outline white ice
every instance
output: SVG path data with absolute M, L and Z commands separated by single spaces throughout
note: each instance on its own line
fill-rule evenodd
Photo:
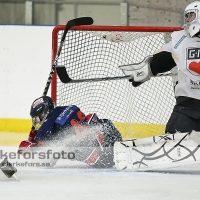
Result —
M 19 182 L 13 178 L 8 178 L 0 171 L 0 199 L 5 200 L 37 200 L 41 199 L 56 200 L 117 200 L 131 199 L 136 200 L 194 200 L 200 198 L 200 165 L 186 166 L 180 168 L 167 170 L 164 172 L 127 172 L 119 171 L 114 167 L 110 169 L 93 169 L 79 162 L 66 160 L 59 160 L 56 166 L 52 168 L 33 168 L 17 167 L 18 171 L 16 174 L 19 179 Z

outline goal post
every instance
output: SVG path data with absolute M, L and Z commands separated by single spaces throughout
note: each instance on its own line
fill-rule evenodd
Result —
M 128 80 L 116 80 L 92 82 L 72 83 L 65 84 L 61 82 L 55 73 L 52 80 L 51 89 L 51 95 L 57 106 L 66 105 L 77 105 L 85 114 L 96 113 L 99 118 L 106 118 L 112 120 L 115 125 L 121 133 L 124 139 L 132 139 L 164 134 L 165 127 L 175 103 L 174 90 L 172 81 L 172 77 L 168 76 L 152 78 L 140 86 L 135 88 L 131 84 Z M 129 26 L 75 26 L 67 33 L 57 65 L 64 65 L 69 75 L 72 79 L 84 79 L 123 76 L 122 72 L 117 66 L 140 62 L 147 56 L 159 51 L 164 44 L 170 40 L 171 32 L 182 29 L 179 27 L 151 27 L 147 26 L 143 27 Z M 59 42 L 66 25 L 58 25 L 53 29 L 52 36 L 52 63 L 55 58 L 59 46 Z

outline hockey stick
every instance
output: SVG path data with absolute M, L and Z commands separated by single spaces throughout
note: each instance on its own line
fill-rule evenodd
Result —
M 93 24 L 93 19 L 90 17 L 83 17 L 79 18 L 73 19 L 67 22 L 65 29 L 60 42 L 60 46 L 59 47 L 53 64 L 47 81 L 43 94 L 43 96 L 46 96 L 52 79 L 53 75 L 55 71 L 55 66 L 56 66 L 62 49 L 65 39 L 67 33 L 70 29 L 71 28 L 74 26 L 79 25 L 89 25 Z M 33 125 L 32 124 L 32 130 L 36 128 Z
M 76 79 L 74 80 L 70 78 L 66 70 L 65 66 L 56 66 L 56 70 L 60 80 L 61 80 L 62 83 L 73 83 L 90 82 L 107 81 L 114 80 L 131 79 L 132 79 L 134 78 L 130 75 L 123 76 L 109 77 L 96 78 L 82 79 Z M 159 74 L 156 76 L 155 77 L 167 76 L 171 76 L 173 74 L 171 73 L 162 73 L 164 74 Z
M 43 96 L 46 96 L 47 93 L 53 76 L 55 69 L 56 66 L 62 49 L 66 35 L 70 28 L 74 27 L 72 26 L 81 25 L 89 25 L 93 24 L 93 19 L 90 17 L 83 17 L 79 18 L 73 19 L 67 22 L 64 32 L 62 36 L 59 48 L 53 64 L 45 87 L 43 94 Z

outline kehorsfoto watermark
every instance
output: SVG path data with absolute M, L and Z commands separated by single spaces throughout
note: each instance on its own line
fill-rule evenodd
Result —
M 13 166 L 18 167 L 48 167 L 52 165 L 52 161 L 63 159 L 73 160 L 77 157 L 76 156 L 75 152 L 63 150 L 61 150 L 58 148 L 50 148 L 52 149 L 44 148 L 39 148 L 41 149 L 35 148 L 30 149 L 32 150 L 26 149 L 21 149 L 19 150 L 12 147 L 1 147 L 0 150 L 0 161 L 6 158 L 11 162 Z

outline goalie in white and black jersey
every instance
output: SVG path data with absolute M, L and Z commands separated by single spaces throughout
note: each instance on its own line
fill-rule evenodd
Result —
M 171 36 L 171 41 L 163 46 L 161 52 L 155 54 L 155 55 L 146 57 L 141 63 L 121 66 L 120 67 L 125 74 L 132 75 L 130 81 L 134 87 L 137 87 L 152 77 L 157 75 L 177 68 L 176 77 L 172 77 L 174 85 L 174 89 L 176 101 L 173 111 L 166 125 L 165 135 L 155 136 L 142 139 L 135 139 L 130 141 L 116 142 L 114 146 L 114 154 L 116 165 L 119 170 L 127 169 L 132 171 L 143 170 L 149 170 L 168 166 L 172 167 L 187 163 L 200 162 L 200 153 L 199 149 L 200 139 L 200 1 L 196 1 L 186 6 L 184 13 L 184 29 L 179 31 L 174 31 Z
M 157 74 L 169 71 L 176 66 L 178 67 L 177 75 L 177 79 L 174 86 L 176 100 L 176 104 L 169 120 L 166 127 L 166 132 L 170 133 L 174 133 L 177 131 L 183 132 L 187 132 L 193 130 L 200 131 L 200 1 L 196 1 L 188 5 L 185 10 L 184 15 L 184 30 L 178 31 L 173 32 L 171 36 L 172 38 L 170 42 L 166 44 L 162 47 L 162 51 L 152 56 L 148 56 L 139 66 L 137 71 L 137 65 L 131 65 L 136 69 L 133 73 L 133 79 L 130 80 L 135 88 L 136 87 L 148 80 L 153 76 L 156 76 Z M 126 66 L 122 66 L 122 69 L 126 69 Z M 145 65 L 141 68 L 142 64 Z

